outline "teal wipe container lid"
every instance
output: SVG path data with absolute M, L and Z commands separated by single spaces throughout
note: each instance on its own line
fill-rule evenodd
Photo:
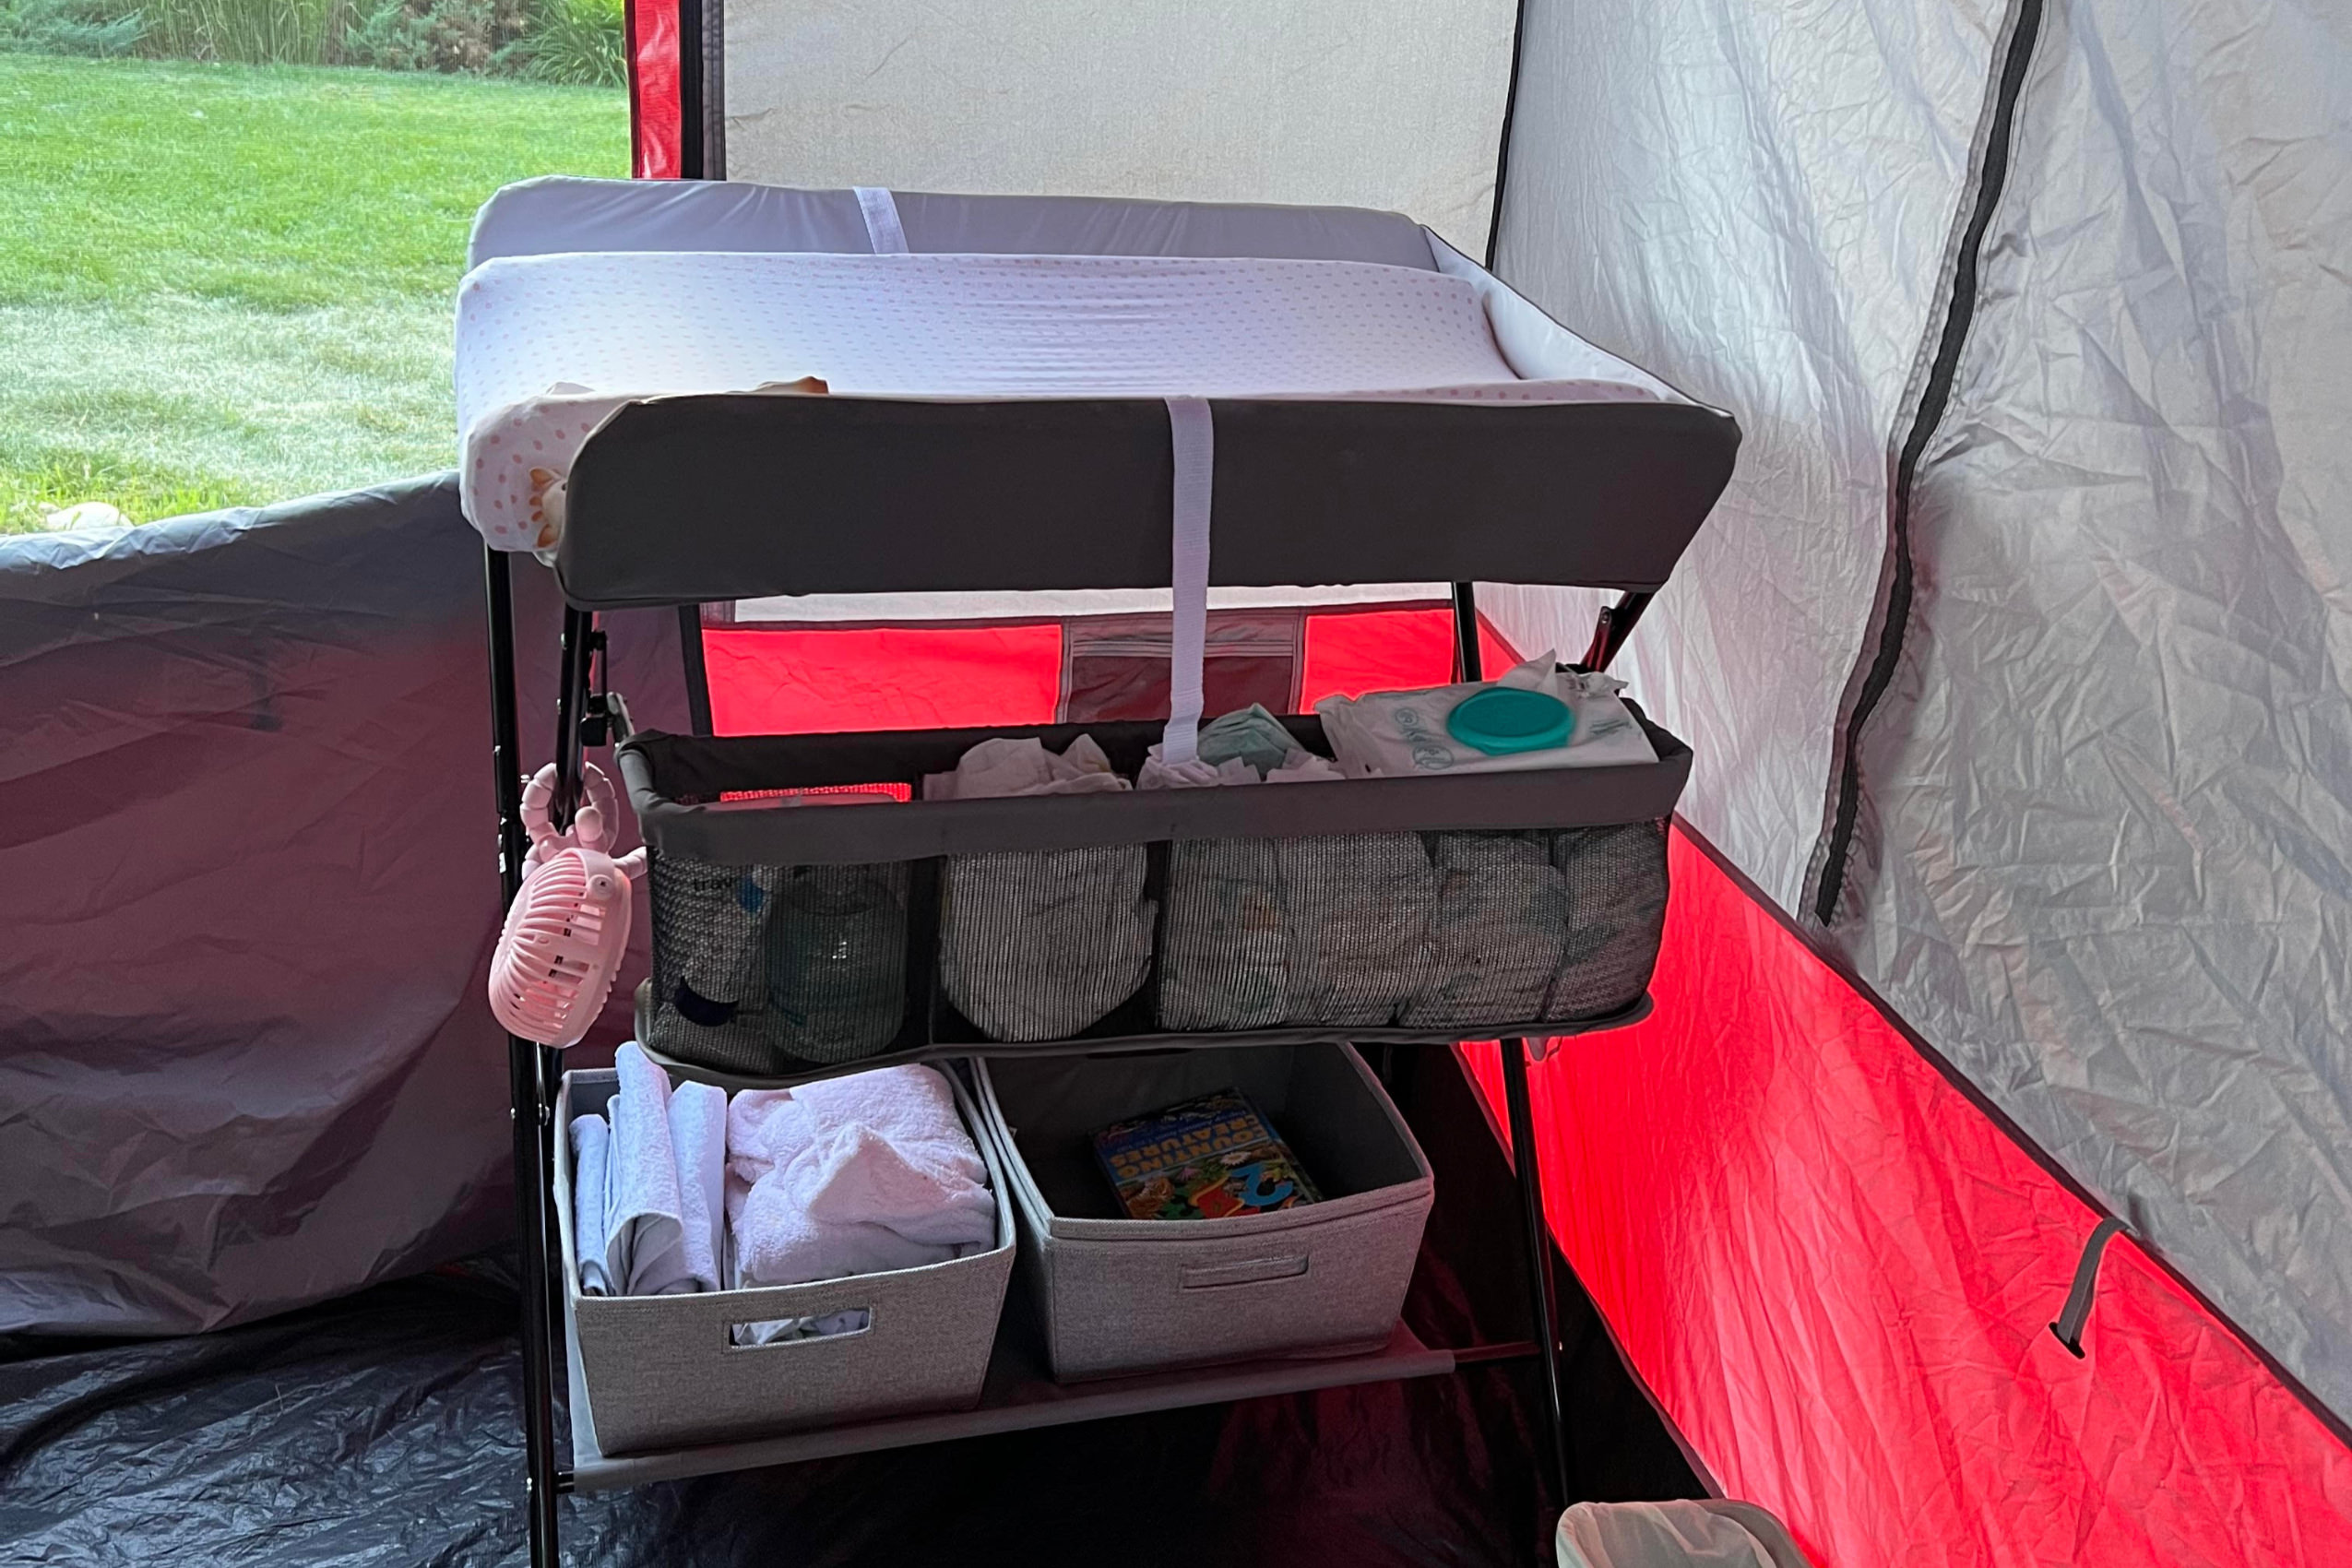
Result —
M 1455 740 L 1488 754 L 1507 754 L 1558 747 L 1567 744 L 1574 724 L 1574 711 L 1563 702 L 1546 693 L 1497 685 L 1473 694 L 1453 707 L 1446 719 L 1447 732 Z

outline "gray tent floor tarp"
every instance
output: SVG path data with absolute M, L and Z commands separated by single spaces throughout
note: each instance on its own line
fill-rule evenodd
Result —
M 565 1561 L 579 1564 L 887 1564 L 933 1562 L 1523 1564 L 1534 1559 L 1559 1505 L 1542 1481 L 1532 1361 L 1470 1367 L 1453 1377 L 1250 1401 L 568 1499 L 561 1505 Z M 22 1336 L 0 1345 L 1 1557 L 24 1563 L 200 1562 L 396 1568 L 523 1561 L 517 1315 L 511 1265 L 477 1259 L 241 1328 L 172 1339 L 68 1345 Z M 1439 1170 L 1438 1206 L 1407 1316 L 1420 1333 L 1457 1344 L 1518 1337 L 1522 1295 L 1508 1170 L 1456 1066 L 1443 1051 L 1399 1054 L 1398 1096 Z M 1699 1496 L 1700 1486 L 1563 1270 L 1573 1485 L 1592 1498 Z

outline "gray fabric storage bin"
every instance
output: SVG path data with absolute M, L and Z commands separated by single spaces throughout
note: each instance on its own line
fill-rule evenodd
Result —
M 1022 1237 L 1023 1277 L 1040 1320 L 1051 1373 L 1060 1380 L 1310 1350 L 1342 1352 L 1378 1347 L 1397 1322 L 1434 1194 L 1429 1163 L 1394 1105 L 1351 1046 L 1324 1042 L 1199 1050 L 1167 1056 L 990 1059 L 974 1062 L 982 1116 L 1003 1158 Z M 1262 1215 L 1190 1221 L 1124 1219 L 1093 1153 L 1092 1134 L 1111 1124 L 1225 1087 L 1240 1088 L 1276 1128 L 1324 1195 L 1319 1203 Z
M 998 1198 L 997 1244 L 987 1252 L 933 1265 L 798 1285 L 659 1297 L 589 1297 L 580 1293 L 568 1127 L 575 1115 L 603 1111 L 617 1084 L 612 1070 L 565 1073 L 556 1101 L 554 1190 L 564 1273 L 564 1307 L 573 1321 L 597 1443 L 607 1454 L 747 1438 L 802 1428 L 918 1411 L 970 1408 L 980 1398 L 1013 1265 L 1016 1230 L 1004 1163 L 958 1073 L 944 1067 Z M 741 1324 L 861 1309 L 871 1313 L 869 1327 L 856 1333 L 760 1346 L 736 1346 L 731 1330 Z

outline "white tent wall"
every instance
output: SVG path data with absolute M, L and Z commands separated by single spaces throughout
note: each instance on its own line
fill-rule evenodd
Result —
M 1431 7 L 1413 0 L 1368 0 L 1342 7 L 1308 0 L 1221 0 L 1201 5 L 1134 5 L 1107 0 L 1040 0 L 1011 6 L 982 0 L 731 0 L 725 6 L 724 147 L 729 178 L 810 187 L 864 185 L 979 194 L 1041 194 L 1344 205 L 1406 210 L 1473 255 L 1484 254 L 1512 53 L 1515 0 L 1474 0 Z
M 2055 0 L 2025 86 L 2012 175 L 1987 241 L 1978 304 L 1952 398 L 1920 467 L 1908 542 L 1918 582 L 1895 682 L 1859 746 L 1863 834 L 1837 931 L 1859 969 L 1920 1032 L 2335 1412 L 2352 1418 L 2352 9 L 2288 0 Z
M 1859 811 L 1832 943 L 1925 1039 L 2335 1412 L 2352 1415 L 2352 487 L 2341 454 L 2352 416 L 2352 18 L 2341 7 L 2229 0 L 2166 6 L 2063 0 L 2040 16 L 1957 370 L 1913 485 L 1905 546 L 1916 574 L 1895 678 L 1856 744 Z M 1898 3 L 1812 13 L 1704 0 L 1642 7 L 1530 0 L 1497 270 L 1576 329 L 1740 414 L 1748 437 L 1732 487 L 1619 663 L 1648 706 L 1702 751 L 1684 814 L 1789 913 L 1813 912 L 1806 872 L 1839 782 L 1841 707 L 1883 645 L 1891 480 L 1922 406 L 2010 23 L 1996 12 Z M 1497 587 L 1480 603 L 1518 647 L 1582 650 L 1598 598 Z
M 1527 0 L 1497 271 L 1575 331 L 1740 418 L 1745 439 L 1734 481 L 1619 662 L 1643 701 L 1704 756 L 1682 805 L 1685 814 L 1772 896 L 1794 909 L 1819 826 L 1838 700 L 1860 644 L 1884 556 L 1889 461 L 1921 345 L 1930 332 L 2002 21 L 1998 6 L 1885 0 L 1826 8 L 1766 0 Z M 1516 647 L 1582 654 L 1598 600 L 1552 590 L 1493 589 L 1479 602 Z

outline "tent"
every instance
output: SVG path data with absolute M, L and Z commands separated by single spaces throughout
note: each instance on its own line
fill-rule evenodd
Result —
M 2352 35 L 2326 7 L 2275 4 L 1752 5 L 1127 8 L 644 0 L 630 10 L 637 172 L 649 177 L 1406 209 L 1577 331 L 1741 419 L 1748 439 L 1729 489 L 1617 666 L 1699 758 L 1672 843 L 1674 898 L 1649 1021 L 1556 1051 L 1532 1070 L 1551 1230 L 1630 1371 L 1709 1488 L 1769 1506 L 1823 1562 L 2322 1563 L 2352 1557 L 2352 1009 L 2344 460 L 2352 313 L 2336 259 L 2352 250 Z M 477 1252 L 503 1233 L 506 1147 L 493 1028 L 475 1003 L 493 927 L 478 559 L 443 482 L 185 521 L 116 538 L 6 543 L 9 949 L 0 1006 L 3 1328 L 50 1336 L 175 1334 L 250 1323 Z M 1007 697 L 1063 702 L 1071 647 L 1092 618 L 1052 612 L 842 625 L 738 606 L 692 620 L 640 610 L 609 616 L 613 684 L 664 728 L 766 723 L 802 700 L 778 675 L 819 654 L 891 691 L 968 654 Z M 1590 595 L 1490 583 L 1477 602 L 1498 646 L 1581 649 L 1601 608 Z M 1310 683 L 1319 624 L 1390 614 L 1411 645 L 1429 588 L 1408 584 L 1364 605 L 1288 605 L 1294 689 Z M 517 574 L 525 698 L 552 689 L 552 585 Z M 1494 1050 L 1464 1052 L 1494 1097 Z

